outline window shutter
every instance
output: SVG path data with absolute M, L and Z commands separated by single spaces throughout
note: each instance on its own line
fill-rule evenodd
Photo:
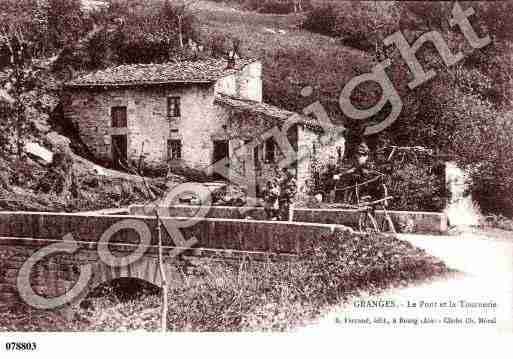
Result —
M 115 128 L 118 128 L 127 127 L 127 108 L 118 106 L 119 107 L 112 107 L 111 112 L 111 126 Z

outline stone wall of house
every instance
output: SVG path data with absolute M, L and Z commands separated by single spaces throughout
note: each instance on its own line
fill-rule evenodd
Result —
M 250 172 L 246 167 L 252 164 L 256 164 L 255 171 L 257 184 L 259 189 L 264 189 L 267 180 L 277 176 L 279 173 L 278 163 L 285 157 L 280 150 L 278 144 L 274 144 L 274 161 L 269 161 L 266 155 L 267 151 L 266 145 L 266 140 L 272 137 L 272 129 L 280 130 L 283 121 L 259 113 L 239 110 L 222 105 L 218 105 L 216 110 L 217 116 L 221 121 L 227 125 L 227 130 L 225 139 L 229 141 L 230 147 L 230 166 L 240 174 L 246 175 Z M 289 130 L 287 135 L 289 140 L 293 147 L 297 148 L 297 129 L 295 126 Z M 295 164 L 293 164 L 290 169 L 295 173 Z M 257 158 L 254 157 L 256 151 Z M 256 146 L 257 150 L 253 150 Z
M 345 138 L 341 133 L 334 131 L 329 142 L 323 145 L 320 141 L 320 132 L 305 126 L 299 126 L 298 133 L 298 156 L 297 175 L 298 189 L 303 193 L 306 188 L 306 184 L 307 180 L 312 179 L 313 174 L 311 164 L 314 158 L 321 167 L 331 162 L 338 162 L 344 157 L 345 151 Z
M 112 159 L 111 135 L 127 134 L 129 159 L 137 161 L 143 156 L 144 164 L 155 165 L 168 161 L 168 139 L 178 139 L 182 141 L 182 164 L 197 169 L 202 169 L 210 164 L 213 153 L 213 138 L 223 133 L 225 123 L 215 117 L 214 104 L 214 87 L 205 85 L 190 85 L 186 86 L 171 86 L 99 90 L 73 90 L 69 93 L 66 105 L 68 117 L 77 125 L 82 139 L 99 159 L 108 161 Z M 111 128 L 111 109 L 115 106 L 127 106 L 127 128 Z M 167 97 L 177 96 L 181 98 L 181 118 L 169 118 L 167 112 Z
M 262 64 L 259 62 L 253 62 L 253 63 L 246 65 L 239 73 L 227 76 L 217 81 L 215 88 L 215 93 L 222 93 L 230 96 L 253 101 L 262 102 Z
M 243 173 L 242 167 L 251 161 L 259 165 L 256 169 L 257 183 L 260 189 L 264 189 L 267 181 L 279 174 L 278 164 L 284 157 L 276 143 L 275 148 L 275 162 L 269 162 L 266 158 L 266 140 L 274 127 L 281 128 L 282 120 L 272 118 L 259 113 L 254 113 L 231 108 L 224 106 L 217 106 L 217 117 L 228 126 L 225 139 L 230 142 L 230 163 L 232 167 Z M 336 162 L 342 159 L 345 153 L 345 139 L 339 132 L 334 131 L 331 140 L 325 145 L 320 144 L 320 131 L 304 126 L 294 126 L 288 130 L 287 138 L 297 152 L 299 160 L 288 168 L 296 175 L 298 189 L 304 189 L 307 180 L 312 178 L 311 162 L 314 155 L 318 162 L 322 165 L 332 161 Z M 249 147 L 258 141 L 257 149 L 258 157 L 255 162 L 253 147 Z M 246 143 L 250 146 L 242 146 Z
M 228 135 L 226 111 L 219 111 L 219 107 L 214 104 L 215 93 L 221 93 L 255 101 L 262 101 L 262 63 L 256 62 L 246 66 L 240 73 L 220 79 L 215 85 L 176 85 L 102 89 L 98 88 L 80 89 L 68 89 L 64 101 L 66 115 L 77 127 L 83 141 L 98 159 L 105 162 L 112 161 L 112 135 L 127 135 L 128 159 L 138 162 L 141 158 L 146 165 L 152 166 L 168 162 L 168 139 L 177 139 L 182 141 L 182 161 L 173 163 L 176 166 L 184 166 L 204 171 L 212 163 L 214 147 L 213 140 L 231 140 L 230 147 L 231 155 L 234 148 L 240 147 L 240 142 Z M 117 106 L 127 106 L 127 128 L 112 128 L 111 123 L 111 110 Z M 181 97 L 181 117 L 169 119 L 167 112 L 167 97 Z M 260 126 L 256 126 L 256 131 L 260 131 Z

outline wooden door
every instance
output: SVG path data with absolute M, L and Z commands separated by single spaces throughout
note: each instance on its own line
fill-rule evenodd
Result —
M 126 167 L 127 163 L 127 135 L 112 135 L 112 154 L 113 166 L 116 168 L 121 168 Z

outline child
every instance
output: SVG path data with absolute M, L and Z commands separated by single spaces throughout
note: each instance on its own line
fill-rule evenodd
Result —
M 268 180 L 267 183 L 266 189 L 264 193 L 264 210 L 266 214 L 266 218 L 269 220 L 278 220 L 279 205 L 278 200 L 280 196 L 280 188 L 278 185 L 276 180 Z

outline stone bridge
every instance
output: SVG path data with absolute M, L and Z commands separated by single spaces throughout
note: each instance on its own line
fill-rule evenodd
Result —
M 123 215 L 63 214 L 24 212 L 2 212 L 0 216 L 0 307 L 8 307 L 24 301 L 43 310 L 77 305 L 93 288 L 104 282 L 123 277 L 142 279 L 160 287 L 162 283 L 158 258 L 158 228 L 156 218 L 148 216 Z M 290 259 L 301 253 L 312 240 L 320 240 L 337 229 L 350 231 L 347 227 L 323 224 L 209 218 L 199 219 L 162 217 L 161 235 L 165 261 L 164 269 L 169 285 L 183 280 L 185 274 L 181 269 L 184 257 L 216 255 L 227 260 L 247 256 Z

